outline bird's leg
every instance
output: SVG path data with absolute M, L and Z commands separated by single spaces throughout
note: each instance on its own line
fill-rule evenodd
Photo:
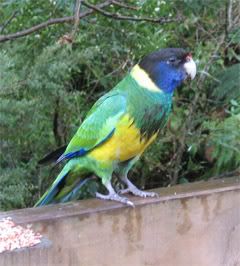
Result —
M 111 184 L 111 181 L 109 181 L 105 184 L 104 185 L 107 189 L 109 193 L 108 195 L 104 195 L 97 192 L 96 193 L 96 197 L 100 199 L 109 200 L 120 202 L 132 207 L 134 207 L 134 203 L 129 200 L 128 198 L 124 197 L 121 196 L 116 193 L 113 188 Z
M 128 179 L 126 175 L 125 175 L 121 177 L 121 179 L 127 186 L 127 188 L 120 191 L 121 194 L 130 193 L 132 193 L 134 195 L 146 198 L 147 197 L 158 197 L 159 195 L 157 193 L 153 192 L 149 192 L 143 191 L 139 189 Z

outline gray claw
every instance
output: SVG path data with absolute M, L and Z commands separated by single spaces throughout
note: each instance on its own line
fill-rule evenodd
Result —
M 111 193 L 113 194 L 109 193 L 108 195 L 104 195 L 97 192 L 96 195 L 96 197 L 102 199 L 106 200 L 110 200 L 120 202 L 129 206 L 134 207 L 135 207 L 134 203 L 129 200 L 128 198 L 119 196 L 117 193 Z
M 127 189 L 120 190 L 119 193 L 121 194 L 132 193 L 133 195 L 145 198 L 150 197 L 157 197 L 158 199 L 159 195 L 158 194 L 154 192 L 150 192 L 139 190 L 138 188 L 134 187 L 130 187 L 132 186 L 128 187 Z
M 131 193 L 136 196 L 143 197 L 143 198 L 150 197 L 159 197 L 158 193 L 152 192 L 143 191 L 137 188 L 127 177 L 128 176 L 124 176 L 121 178 L 123 182 L 127 185 L 127 188 L 119 191 L 120 194 Z
M 131 192 L 129 188 L 125 188 L 127 189 L 123 189 L 119 190 L 119 193 L 122 194 L 126 194 Z

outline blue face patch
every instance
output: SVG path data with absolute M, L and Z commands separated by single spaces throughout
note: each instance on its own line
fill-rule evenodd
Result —
M 183 81 L 186 77 L 186 75 L 185 71 L 181 68 L 176 68 L 170 64 L 166 63 L 168 62 L 161 62 L 157 64 L 156 64 L 153 70 L 152 76 L 154 80 L 154 81 L 160 89 L 164 91 L 164 92 L 171 93 L 179 86 L 180 86 Z

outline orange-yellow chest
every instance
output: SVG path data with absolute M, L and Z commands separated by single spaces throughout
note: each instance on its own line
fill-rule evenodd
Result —
M 147 139 L 145 138 L 141 138 L 140 130 L 137 128 L 135 126 L 132 119 L 126 114 L 119 122 L 116 127 L 114 134 L 111 138 L 102 145 L 98 147 L 89 153 L 90 156 L 97 160 L 102 161 L 125 161 L 142 154 L 147 147 L 157 138 L 157 132 L 151 137 Z

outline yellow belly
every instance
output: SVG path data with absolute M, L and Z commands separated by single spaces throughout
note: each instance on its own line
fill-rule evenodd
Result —
M 140 131 L 134 126 L 133 121 L 127 114 L 121 120 L 116 127 L 114 134 L 111 138 L 102 145 L 98 147 L 89 153 L 90 156 L 97 160 L 102 161 L 125 161 L 138 155 L 141 155 L 148 146 L 156 139 L 157 133 L 153 135 L 150 139 L 140 139 Z

